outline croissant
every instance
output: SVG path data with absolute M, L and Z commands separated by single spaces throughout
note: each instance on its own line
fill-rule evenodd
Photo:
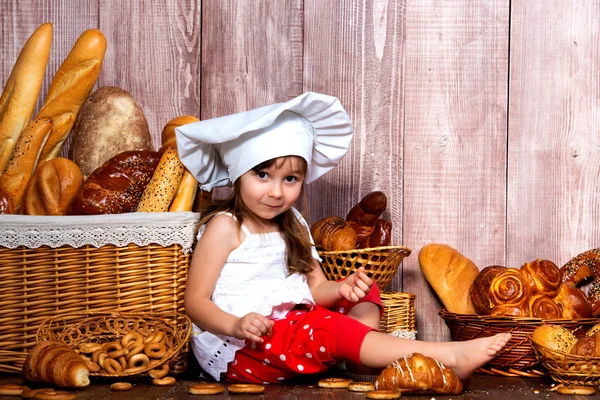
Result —
M 574 282 L 563 282 L 560 286 L 553 300 L 559 307 L 562 313 L 562 318 L 573 319 L 590 318 L 592 315 L 592 308 L 588 299 L 583 291 L 575 286 Z
M 441 363 L 434 359 L 419 353 L 415 353 L 397 360 L 383 370 L 376 380 L 375 385 L 377 389 L 390 390 L 400 390 L 403 394 L 438 394 L 442 395 L 459 394 L 463 391 L 463 384 L 452 371 Z
M 45 382 L 62 387 L 84 387 L 89 385 L 89 370 L 84 361 L 75 351 L 62 341 L 44 341 L 39 343 L 31 349 L 26 358 L 22 368 L 22 376 L 25 381 L 32 382 Z
M 343 218 L 337 217 L 329 217 L 318 221 L 311 226 L 311 234 L 315 242 L 316 247 L 329 251 L 337 251 L 355 249 L 357 238 L 356 233 Z
M 550 319 L 555 319 L 562 318 L 562 312 L 559 306 L 554 302 L 552 298 L 539 294 L 528 297 L 529 308 L 530 312 L 530 316 L 535 318 Z

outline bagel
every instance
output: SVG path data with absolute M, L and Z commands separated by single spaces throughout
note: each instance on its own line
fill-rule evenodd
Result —
M 23 391 L 25 390 L 29 390 L 30 389 L 26 386 L 19 385 L 15 384 L 4 384 L 0 385 L 0 395 L 5 396 L 20 396 Z
M 589 386 L 560 386 L 557 390 L 557 392 L 561 394 L 572 395 L 590 395 L 594 394 L 597 390 L 593 387 Z
M 175 384 L 176 383 L 176 379 L 175 378 L 170 376 L 167 376 L 163 378 L 156 378 L 152 380 L 152 384 L 154 385 L 161 386 L 170 386 Z
M 191 385 L 188 389 L 188 393 L 195 395 L 211 395 L 223 393 L 225 389 L 222 385 L 215 383 L 200 383 Z
M 128 382 L 116 382 L 110 385 L 110 389 L 114 391 L 128 391 L 132 389 L 132 384 Z
M 348 384 L 348 390 L 356 392 L 367 392 L 375 390 L 375 386 L 374 383 L 370 382 L 354 382 L 354 381 Z
M 264 392 L 265 388 L 264 386 L 255 384 L 232 384 L 227 387 L 228 393 L 241 394 L 259 394 Z
M 370 399 L 397 399 L 401 397 L 401 392 L 396 390 L 384 390 L 378 389 L 380 390 L 375 390 L 367 392 L 366 397 Z
M 336 388 L 334 389 L 343 388 L 348 388 L 349 384 L 353 381 L 350 379 L 332 377 L 334 378 L 325 378 L 318 381 L 318 387 L 325 388 Z

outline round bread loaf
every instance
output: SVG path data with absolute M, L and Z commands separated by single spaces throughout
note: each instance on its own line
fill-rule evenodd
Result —
M 574 344 L 577 342 L 577 337 L 569 330 L 559 325 L 547 324 L 542 324 L 534 330 L 531 337 L 533 341 L 543 346 L 556 351 L 567 353 L 569 353 Z
M 153 150 L 152 140 L 144 113 L 133 97 L 126 91 L 118 87 L 106 86 L 98 89 L 91 94 L 79 111 L 71 136 L 72 140 L 69 151 L 69 158 L 79 166 L 85 179 L 97 168 L 114 156 L 123 152 L 133 150 Z

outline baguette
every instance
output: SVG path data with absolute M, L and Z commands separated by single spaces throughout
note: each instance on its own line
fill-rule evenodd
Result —
M 91 92 L 99 76 L 106 48 L 106 39 L 98 29 L 91 29 L 82 33 L 56 73 L 50 85 L 46 99 L 36 118 L 45 117 L 51 118 L 53 123 L 52 131 L 42 151 L 40 161 L 46 161 L 57 156 L 64 142 L 70 133 L 79 110 Z
M 424 246 L 419 253 L 418 260 L 421 269 L 426 279 L 449 312 L 460 314 L 475 314 L 475 310 L 470 297 L 470 289 L 479 272 L 478 268 L 474 263 L 452 247 L 444 244 L 435 244 L 431 243 Z
M 139 202 L 137 212 L 167 212 L 181 181 L 185 168 L 179 159 L 176 149 L 169 147 L 164 152 L 154 172 L 150 181 L 146 187 Z
M 48 118 L 40 118 L 30 122 L 23 131 L 16 143 L 12 156 L 7 164 L 5 172 L 0 177 L 0 189 L 4 190 L 12 199 L 15 212 L 19 212 L 24 195 L 29 182 L 36 168 L 41 151 L 47 139 L 52 127 L 52 121 Z
M 38 27 L 34 33 L 30 36 L 21 50 L 5 86 L 4 90 L 0 99 L 0 175 L 4 171 L 19 137 L 25 126 L 30 122 L 42 84 L 51 48 L 53 28 L 51 23 L 46 23 Z
M 186 211 L 190 211 L 193 209 L 194 203 L 198 188 L 198 183 L 194 176 L 186 169 L 181 180 L 174 198 L 169 208 L 169 212 Z M 164 128 L 161 136 L 162 144 L 162 148 L 171 147 L 177 148 L 175 128 L 182 125 L 199 121 L 199 119 L 193 116 L 185 115 L 174 118 L 168 122 Z

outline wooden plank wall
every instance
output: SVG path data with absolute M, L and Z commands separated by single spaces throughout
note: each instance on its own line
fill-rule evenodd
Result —
M 394 243 L 413 249 L 388 290 L 415 292 L 419 339 L 440 340 L 449 338 L 444 322 L 436 315 L 441 305 L 424 280 L 417 263 L 418 251 L 428 242 L 452 244 L 482 268 L 493 263 L 515 267 L 535 258 L 548 258 L 560 265 L 582 251 L 599 246 L 599 214 L 600 122 L 599 3 L 582 0 L 493 0 L 475 3 L 467 0 L 261 0 L 161 0 L 155 1 L 75 0 L 8 0 L 0 2 L 0 85 L 4 85 L 22 45 L 34 29 L 46 20 L 54 23 L 54 44 L 38 108 L 54 73 L 80 33 L 89 28 L 99 27 L 107 37 L 108 49 L 98 86 L 116 85 L 132 93 L 145 111 L 157 148 L 164 123 L 178 115 L 191 114 L 206 119 L 286 100 L 309 90 L 339 96 L 357 128 L 352 147 L 338 168 L 308 187 L 308 215 L 311 222 L 330 215 L 344 216 L 354 203 L 371 190 L 383 190 L 389 196 L 389 208 L 384 216 L 394 221 Z

